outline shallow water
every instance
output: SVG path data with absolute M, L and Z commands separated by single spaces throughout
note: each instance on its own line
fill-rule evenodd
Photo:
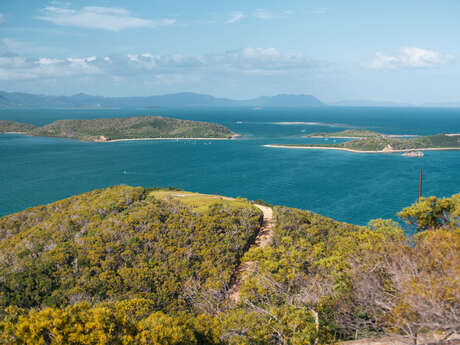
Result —
M 0 135 L 0 215 L 4 215 L 94 189 L 117 184 L 127 184 L 135 186 L 173 186 L 192 191 L 244 197 L 251 199 L 263 199 L 270 203 L 311 210 L 336 219 L 362 225 L 374 218 L 393 218 L 397 211 L 416 200 L 418 192 L 418 171 L 423 167 L 424 181 L 424 195 L 448 196 L 460 192 L 460 151 L 426 152 L 424 158 L 410 158 L 395 154 L 357 154 L 339 151 L 266 148 L 263 144 L 320 142 L 324 139 L 301 138 L 305 134 L 321 131 L 337 131 L 352 127 L 366 128 L 389 134 L 434 134 L 444 132 L 460 132 L 460 109 L 364 108 L 331 108 L 254 110 L 249 108 L 165 109 L 146 110 L 140 109 L 98 110 L 0 110 L 0 118 L 44 125 L 57 119 L 131 116 L 152 114 L 222 123 L 243 136 L 239 140 L 229 141 L 144 141 L 109 143 L 86 143 L 64 139 L 30 137 L 18 135 Z M 304 122 L 297 124 L 285 125 L 278 122 Z

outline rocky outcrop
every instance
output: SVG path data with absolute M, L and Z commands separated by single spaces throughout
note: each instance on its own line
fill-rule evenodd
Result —
M 93 141 L 98 142 L 107 142 L 111 140 L 111 139 L 112 138 L 108 137 L 102 135 L 100 136 L 96 139 Z
M 401 155 L 403 156 L 410 157 L 423 157 L 424 155 L 425 154 L 421 151 L 407 151 L 409 152 L 405 152 Z
M 393 147 L 389 144 L 388 143 L 382 151 L 383 152 L 391 152 L 393 151 Z

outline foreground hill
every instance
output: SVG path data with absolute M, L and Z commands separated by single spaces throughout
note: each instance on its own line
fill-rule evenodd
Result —
M 155 116 L 140 116 L 136 117 L 95 119 L 85 120 L 59 120 L 42 127 L 36 127 L 27 124 L 9 121 L 4 121 L 0 120 L 0 132 L 13 132 L 9 129 L 15 128 L 22 129 L 14 132 L 23 132 L 29 135 L 37 136 L 71 138 L 86 141 L 109 141 L 126 139 L 165 138 L 202 138 L 227 139 L 232 137 L 234 133 L 224 126 L 213 123 L 184 120 Z
M 188 309 L 184 286 L 193 282 L 202 288 L 224 289 L 241 257 L 260 225 L 261 217 L 260 211 L 245 201 L 230 202 L 212 198 L 210 203 L 193 197 L 192 201 L 203 207 L 197 211 L 183 203 L 171 199 L 156 197 L 153 191 L 125 186 L 103 189 L 53 203 L 49 205 L 32 208 L 20 213 L 0 218 L 0 249 L 2 256 L 0 271 L 4 280 L 0 282 L 0 303 L 3 307 L 12 304 L 22 307 L 61 306 L 83 301 L 92 303 L 108 300 L 138 297 L 149 298 L 161 310 Z
M 254 243 L 261 229 L 262 212 L 249 201 L 173 190 L 161 190 L 118 186 L 83 194 L 0 218 L 0 305 L 4 308 L 0 313 L 0 344 L 329 344 L 347 339 L 395 333 L 416 344 L 419 334 L 434 331 L 443 336 L 454 334 L 459 328 L 460 298 L 460 194 L 445 199 L 425 198 L 398 214 L 419 232 L 409 240 L 398 223 L 388 220 L 374 220 L 366 228 L 343 223 L 306 211 L 269 205 L 275 217 L 269 241 L 262 245 Z M 235 280 L 239 280 L 239 297 L 237 301 L 230 297 Z M 237 268 L 245 265 L 249 267 L 242 276 Z
M 0 108 L 115 108 L 138 107 L 150 108 L 153 107 L 224 107 L 247 106 L 282 107 L 301 107 L 324 106 L 322 102 L 313 96 L 309 95 L 295 95 L 283 94 L 275 96 L 260 97 L 244 100 L 235 100 L 223 98 L 217 98 L 209 95 L 187 92 L 154 96 L 140 97 L 105 97 L 88 95 L 82 93 L 70 96 L 51 96 L 12 92 L 6 92 L 0 91 Z

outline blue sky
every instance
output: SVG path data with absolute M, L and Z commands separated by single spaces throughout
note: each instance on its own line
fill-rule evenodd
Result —
M 460 79 L 460 0 L 349 1 L 337 0 L 234 1 L 138 0 L 134 1 L 82 0 L 59 1 L 19 0 L 1 0 L 0 5 L 0 90 L 60 95 L 68 95 L 80 92 L 109 96 L 153 95 L 174 92 L 190 91 L 240 99 L 281 93 L 312 94 L 325 101 L 352 99 L 386 100 L 411 103 L 460 101 L 459 83 Z

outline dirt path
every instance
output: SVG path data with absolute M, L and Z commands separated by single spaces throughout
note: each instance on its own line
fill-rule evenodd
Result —
M 255 240 L 254 246 L 263 248 L 270 244 L 273 234 L 273 229 L 275 225 L 275 221 L 273 215 L 273 210 L 269 207 L 255 204 L 255 206 L 260 209 L 263 213 L 263 223 Z M 242 263 L 238 266 L 235 272 L 235 278 L 232 283 L 228 291 L 230 300 L 234 302 L 234 303 L 238 303 L 240 299 L 240 291 L 242 284 L 244 280 L 249 274 L 255 270 L 256 266 L 256 261 L 247 261 L 249 262 Z

